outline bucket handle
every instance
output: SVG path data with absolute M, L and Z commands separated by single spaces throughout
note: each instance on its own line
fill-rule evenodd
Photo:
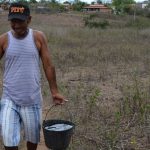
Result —
M 59 105 L 59 106 L 63 106 L 58 104 L 54 104 L 51 106 L 50 107 L 46 113 L 44 121 L 45 122 L 48 114 L 53 108 Z M 72 121 L 72 115 L 69 109 L 67 108 L 68 113 L 69 112 L 70 121 Z

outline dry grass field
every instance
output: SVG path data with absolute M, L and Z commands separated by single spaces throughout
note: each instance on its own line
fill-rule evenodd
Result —
M 57 80 L 60 90 L 69 101 L 65 106 L 56 108 L 49 114 L 48 118 L 58 118 L 71 119 L 76 125 L 75 132 L 70 144 L 68 150 L 150 150 L 150 67 L 150 27 L 145 18 L 139 18 L 140 25 L 138 26 L 129 27 L 132 17 L 102 16 L 100 15 L 96 18 L 100 20 L 106 19 L 111 23 L 106 29 L 94 28 L 89 28 L 84 26 L 84 18 L 89 16 L 88 14 L 76 13 L 45 14 L 33 14 L 32 22 L 30 25 L 33 29 L 42 30 L 47 36 L 51 56 L 56 68 Z M 42 75 L 43 108 L 47 108 L 52 105 L 52 100 L 49 91 L 48 84 L 42 71 Z M 0 16 L 0 35 L 6 31 L 9 30 L 9 25 L 6 14 L 2 13 Z M 38 149 L 41 150 L 46 150 L 43 137 L 41 137 L 41 142 Z M 25 150 L 25 145 L 21 141 L 20 150 Z M 3 61 L 1 61 L 1 73 L 0 86 L 2 83 L 2 67 Z M 45 116 L 45 112 L 43 109 L 43 117 Z

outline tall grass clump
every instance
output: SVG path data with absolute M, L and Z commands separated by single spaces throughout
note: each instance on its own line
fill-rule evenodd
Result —
M 150 27 L 150 23 L 148 18 L 146 18 L 138 17 L 138 18 L 130 20 L 126 23 L 127 28 L 128 27 L 132 27 L 140 29 L 142 29 Z
M 92 14 L 87 17 L 84 17 L 83 19 L 85 27 L 94 28 L 98 28 L 105 29 L 108 25 L 109 27 L 109 22 L 106 20 L 105 19 L 100 21 L 101 20 L 94 19 L 97 18 L 97 14 Z

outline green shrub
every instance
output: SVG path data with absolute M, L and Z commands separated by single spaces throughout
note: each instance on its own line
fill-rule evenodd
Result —
M 126 23 L 126 27 L 133 27 L 141 29 L 144 28 L 150 27 L 150 23 L 149 20 L 148 20 L 144 18 L 138 18 L 140 17 L 136 18 L 134 21 L 134 19 L 130 20 Z
M 90 16 L 85 18 L 84 19 L 84 25 L 90 28 L 98 28 L 105 29 L 108 25 L 109 27 L 109 22 L 107 20 L 99 21 L 99 19 L 96 20 L 95 18 L 97 17 L 97 14 L 90 14 Z

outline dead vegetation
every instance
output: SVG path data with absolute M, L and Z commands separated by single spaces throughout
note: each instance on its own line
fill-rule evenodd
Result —
M 49 114 L 49 118 L 57 117 L 61 117 L 66 119 L 70 119 L 67 109 L 72 113 L 71 118 L 76 125 L 76 130 L 69 148 L 69 150 L 150 150 L 150 141 L 147 140 L 150 135 L 150 55 L 149 45 L 150 35 L 150 28 L 134 28 L 122 26 L 122 25 L 117 28 L 117 17 L 104 18 L 116 23 L 115 25 L 103 30 L 99 28 L 89 28 L 84 26 L 84 17 L 88 14 L 69 13 L 65 14 L 53 14 L 51 15 L 33 14 L 33 19 L 31 25 L 34 29 L 42 30 L 46 34 L 48 41 L 53 61 L 56 67 L 58 84 L 61 92 L 66 96 L 69 101 L 60 112 L 59 116 Z M 42 81 L 42 89 L 44 100 L 44 107 L 52 104 L 47 83 L 43 74 Z M 7 31 L 9 29 L 6 17 L 6 14 L 0 14 L 0 33 Z M 119 22 L 124 23 L 119 17 Z

